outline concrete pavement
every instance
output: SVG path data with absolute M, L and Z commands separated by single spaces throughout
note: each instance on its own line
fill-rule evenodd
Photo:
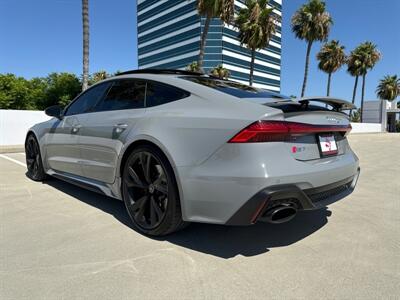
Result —
M 257 299 L 261 298 L 286 299 L 400 299 L 400 134 L 350 135 L 352 147 L 360 157 L 362 172 L 356 189 L 353 194 L 321 211 L 301 213 L 293 221 L 283 225 L 259 224 L 249 227 L 230 227 L 200 224 L 193 224 L 185 230 L 162 239 L 152 239 L 135 232 L 131 227 L 122 202 L 93 193 L 54 179 L 43 184 L 31 181 L 25 175 L 24 154 L 0 154 L 0 299 L 135 299 Z

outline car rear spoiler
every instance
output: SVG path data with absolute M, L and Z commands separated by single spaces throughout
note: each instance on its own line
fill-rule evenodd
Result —
M 318 102 L 326 104 L 331 106 L 337 111 L 347 110 L 356 109 L 357 107 L 353 104 L 352 103 L 345 100 L 328 97 L 306 97 L 298 100 L 298 102 L 304 106 L 309 106 L 307 105 L 311 102 Z

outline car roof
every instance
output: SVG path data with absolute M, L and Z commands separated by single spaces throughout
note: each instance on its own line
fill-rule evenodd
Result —
M 170 79 L 174 78 L 174 80 L 181 80 L 184 78 L 197 77 L 206 78 L 225 81 L 229 82 L 233 82 L 238 83 L 235 81 L 225 80 L 209 74 L 203 73 L 184 70 L 170 69 L 141 69 L 135 70 L 125 71 L 117 74 L 112 77 L 108 78 L 103 81 L 115 80 L 119 78 L 123 79 L 126 78 L 134 78 L 160 81 L 169 84 L 174 83 L 169 81 Z M 267 91 L 271 94 L 269 98 L 277 99 L 278 98 L 286 100 L 290 98 L 275 92 L 270 91 L 260 88 L 255 88 L 257 89 Z M 196 86 L 196 88 L 206 88 L 206 86 L 200 85 L 196 83 L 190 82 L 185 80 L 185 84 L 186 83 L 193 87 Z M 180 85 L 183 89 L 182 83 L 183 82 L 179 82 Z M 177 84 L 178 82 L 174 82 Z
M 200 72 L 196 72 L 184 70 L 168 69 L 140 69 L 136 70 L 132 70 L 119 73 L 115 76 L 125 75 L 136 74 L 147 74 L 166 75 L 189 75 L 196 76 L 207 75 L 205 74 Z

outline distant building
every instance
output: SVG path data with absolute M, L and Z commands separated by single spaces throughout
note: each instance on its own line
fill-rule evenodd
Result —
M 200 44 L 200 38 L 205 19 L 197 15 L 196 0 L 137 0 L 138 34 L 138 58 L 139 68 L 158 68 L 183 69 L 189 64 L 198 59 Z M 250 50 L 241 47 L 237 38 L 238 34 L 236 29 L 229 25 L 224 24 L 218 19 L 213 19 L 211 24 L 205 51 L 204 67 L 205 71 L 221 64 L 230 71 L 232 80 L 247 84 L 249 79 L 250 59 Z M 256 55 L 254 86 L 265 88 L 274 91 L 280 92 L 281 48 L 281 27 L 278 25 L 277 32 L 273 37 L 268 48 L 258 51 Z M 282 7 L 282 0 L 270 0 L 276 14 L 281 15 Z M 245 0 L 235 0 L 235 7 L 236 11 L 243 7 Z
M 397 101 L 388 102 L 390 101 L 374 100 L 376 101 L 368 101 L 364 102 L 363 115 L 363 123 L 378 123 L 382 124 L 382 131 L 395 132 L 396 130 L 396 116 L 397 114 L 397 119 L 400 114 L 400 109 L 397 108 Z

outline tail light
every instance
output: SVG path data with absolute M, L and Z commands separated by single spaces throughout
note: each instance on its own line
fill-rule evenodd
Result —
M 317 125 L 293 122 L 279 121 L 261 121 L 263 120 L 253 123 L 241 131 L 232 138 L 228 143 L 248 143 L 267 142 L 282 141 L 287 140 L 290 136 L 302 134 L 323 133 L 340 132 L 345 135 L 352 130 L 351 125 Z

